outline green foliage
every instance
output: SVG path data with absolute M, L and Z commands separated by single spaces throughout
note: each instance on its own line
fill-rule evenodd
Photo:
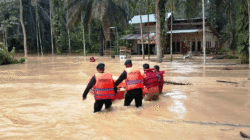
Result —
M 8 52 L 7 48 L 5 46 L 1 48 L 0 49 L 0 65 L 7 64 L 13 64 L 22 63 L 26 60 L 23 58 L 22 57 L 19 61 L 13 57 L 15 57 L 15 48 L 13 48 L 11 52 Z
M 21 58 L 18 62 L 22 64 L 25 62 L 25 58 Z
M 217 52 L 219 53 L 227 53 L 231 50 L 228 48 L 222 48 L 222 49 Z
M 239 57 L 235 55 L 229 54 L 228 53 L 225 57 L 225 59 L 238 59 Z

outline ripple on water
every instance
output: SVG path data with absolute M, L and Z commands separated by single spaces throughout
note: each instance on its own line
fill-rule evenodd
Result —
M 188 97 L 177 89 L 173 89 L 173 91 L 164 95 L 164 96 L 168 96 L 169 97 L 173 100 L 173 104 L 168 108 L 170 112 L 172 112 L 178 114 L 178 117 L 176 118 L 183 118 L 187 111 L 186 112 L 186 108 L 183 102 L 183 100 L 186 100 L 187 98 Z

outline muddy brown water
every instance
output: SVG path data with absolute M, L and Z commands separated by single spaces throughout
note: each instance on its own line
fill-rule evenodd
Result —
M 241 139 L 239 132 L 242 131 L 250 135 L 250 83 L 246 80 L 249 70 L 233 70 L 229 71 L 210 68 L 214 65 L 204 66 L 200 64 L 196 64 L 192 62 L 164 62 L 159 64 L 162 70 L 167 70 L 164 76 L 165 80 L 186 83 L 192 83 L 192 85 L 164 85 L 163 93 L 160 97 L 159 101 L 151 102 L 143 101 L 143 107 L 136 109 L 133 101 L 130 107 L 123 107 L 124 100 L 118 100 L 113 102 L 112 111 L 103 110 L 99 113 L 93 113 L 94 96 L 88 94 L 87 100 L 83 101 L 81 97 L 84 90 L 89 80 L 96 72 L 96 66 L 100 61 L 106 64 L 106 72 L 112 73 L 115 79 L 124 69 L 124 60 L 112 59 L 105 57 L 98 57 L 97 62 L 91 63 L 82 56 L 59 56 L 51 57 L 29 57 L 25 64 L 9 65 L 0 66 L 0 139 L 80 139 L 103 139 L 107 140 L 124 139 L 189 139 Z M 132 59 L 134 64 L 142 70 L 142 64 L 148 62 L 151 67 L 157 63 L 154 62 L 140 61 L 135 57 Z M 218 80 L 237 82 L 238 84 L 223 83 L 215 82 Z

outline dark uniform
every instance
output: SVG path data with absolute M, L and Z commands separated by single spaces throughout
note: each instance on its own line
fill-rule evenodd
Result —
M 142 101 L 143 97 L 142 95 L 143 91 L 142 93 L 142 88 L 135 88 L 137 89 L 128 90 L 125 96 L 124 105 L 125 106 L 129 106 L 133 100 L 134 98 L 135 100 L 136 107 L 138 107 L 142 106 Z M 120 76 L 115 83 L 115 87 L 117 87 L 123 80 L 127 79 L 127 73 L 125 69 L 122 74 Z M 126 60 L 125 64 L 124 62 L 125 65 L 130 64 L 132 64 L 131 60 Z
M 94 113 L 100 111 L 102 108 L 103 104 L 105 104 L 105 109 L 107 109 L 111 107 L 112 103 L 111 99 L 103 99 L 101 100 L 96 100 L 94 104 Z M 89 91 L 96 83 L 96 79 L 95 75 L 94 75 L 91 80 L 88 84 L 82 96 L 85 99 L 86 98 Z M 101 63 L 102 64 L 98 64 L 97 69 L 104 69 L 104 67 L 105 65 Z M 114 88 L 115 94 L 117 94 L 117 88 L 115 85 Z

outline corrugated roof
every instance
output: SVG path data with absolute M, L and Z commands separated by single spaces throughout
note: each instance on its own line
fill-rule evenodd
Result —
M 127 35 L 126 35 L 119 39 L 120 40 L 138 40 L 142 39 L 141 34 L 129 34 Z M 156 36 L 156 34 L 155 33 L 151 33 L 150 35 L 149 33 L 149 38 L 152 40 L 154 40 Z M 143 34 L 143 38 L 146 39 L 148 39 L 148 34 Z
M 129 24 L 139 24 L 140 22 L 140 15 L 137 15 L 133 17 L 129 22 Z M 156 22 L 155 15 L 156 14 L 150 14 L 149 17 L 149 22 Z M 142 23 L 147 23 L 148 21 L 148 15 L 141 15 L 142 17 Z M 166 13 L 166 19 L 164 20 L 167 20 L 171 15 L 171 13 Z
M 190 29 L 188 30 L 173 30 L 172 32 L 173 34 L 180 33 L 191 33 L 198 32 L 202 32 L 202 29 Z M 167 34 L 171 34 L 171 31 L 168 31 Z

